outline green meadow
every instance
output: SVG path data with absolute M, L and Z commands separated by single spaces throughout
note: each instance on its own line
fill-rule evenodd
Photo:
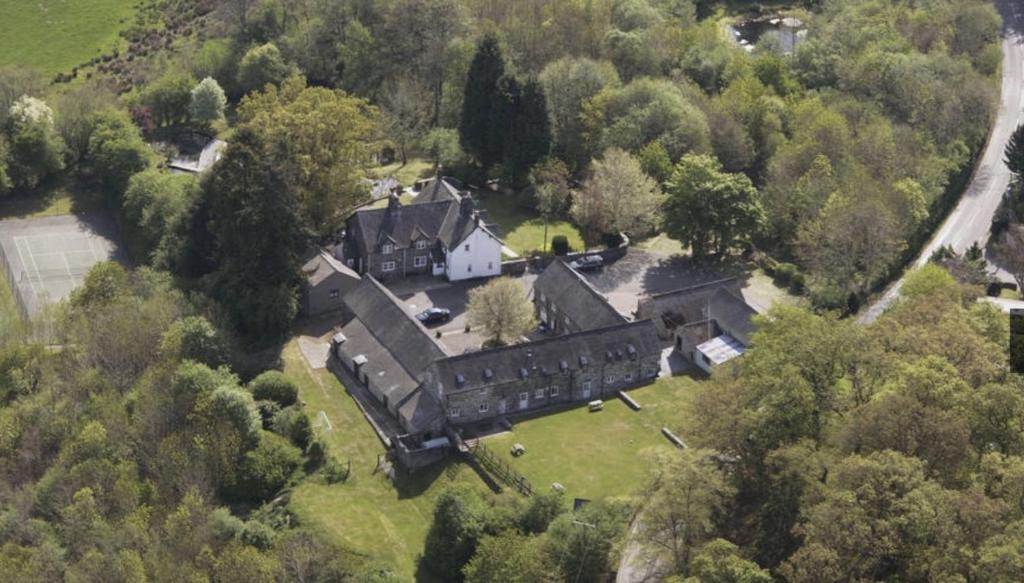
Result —
M 141 0 L 0 0 L 0 66 L 17 64 L 32 67 L 46 74 L 64 72 L 109 50 L 119 42 L 119 32 L 130 24 L 135 8 Z

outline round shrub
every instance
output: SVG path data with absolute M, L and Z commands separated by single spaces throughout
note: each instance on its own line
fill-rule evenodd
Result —
M 296 402 L 298 391 L 296 385 L 281 372 L 271 370 L 261 374 L 251 381 L 249 386 L 255 400 L 271 400 L 284 407 L 288 407 Z
M 302 452 L 286 439 L 270 432 L 263 432 L 257 447 L 245 454 L 241 467 L 241 478 L 237 494 L 240 500 L 258 503 L 269 499 L 285 486 L 292 475 L 302 462 Z
M 557 235 L 552 238 L 551 249 L 556 256 L 564 256 L 570 252 L 571 248 L 568 239 L 565 235 Z

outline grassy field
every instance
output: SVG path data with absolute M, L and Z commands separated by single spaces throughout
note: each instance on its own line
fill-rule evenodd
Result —
M 137 3 L 142 0 L 0 0 L 0 65 L 18 64 L 33 67 L 47 74 L 69 71 L 73 67 L 108 51 L 119 42 L 118 32 L 129 25 Z
M 510 196 L 491 194 L 483 198 L 480 203 L 487 212 L 487 220 L 498 225 L 505 243 L 510 248 L 523 256 L 544 246 L 544 223 L 537 215 L 522 207 Z M 562 221 L 549 222 L 547 243 L 550 248 L 552 238 L 559 234 L 567 237 L 572 250 L 581 250 L 584 246 L 583 240 L 578 230 L 572 224 Z
M 299 384 L 301 397 L 313 422 L 323 410 L 334 429 L 323 433 L 333 454 L 343 462 L 351 460 L 352 474 L 348 482 L 329 485 L 310 479 L 294 490 L 290 505 L 301 521 L 331 536 L 336 542 L 353 551 L 395 565 L 402 580 L 412 580 L 431 520 L 435 498 L 447 484 L 457 481 L 472 483 L 486 491 L 484 484 L 469 467 L 456 462 L 423 471 L 410 479 L 401 479 L 397 487 L 376 471 L 377 455 L 385 453 L 385 449 L 353 401 L 332 373 L 324 370 L 310 370 L 293 341 L 284 350 L 285 372 Z
M 379 166 L 370 171 L 371 176 L 378 178 L 384 178 L 392 175 L 402 186 L 412 187 L 417 180 L 430 177 L 433 173 L 433 165 L 428 161 L 417 158 L 410 158 L 408 163 L 403 166 L 400 161 L 389 165 Z
M 103 209 L 102 194 L 94 189 L 80 184 L 72 178 L 61 177 L 31 193 L 16 193 L 0 199 L 0 220 L 30 218 L 62 215 Z
M 537 491 L 548 491 L 552 483 L 557 482 L 565 486 L 567 499 L 578 498 L 593 499 L 634 494 L 646 485 L 652 455 L 659 450 L 670 450 L 672 446 L 660 431 L 663 426 L 668 426 L 685 440 L 687 435 L 679 432 L 680 410 L 690 390 L 698 382 L 688 377 L 674 377 L 659 380 L 652 385 L 628 392 L 642 407 L 635 412 L 618 399 L 607 400 L 602 411 L 592 412 L 582 406 L 554 415 L 540 416 L 516 422 L 512 431 L 484 438 L 483 442 L 529 480 Z M 512 457 L 509 450 L 514 442 L 525 446 L 526 453 L 519 457 Z

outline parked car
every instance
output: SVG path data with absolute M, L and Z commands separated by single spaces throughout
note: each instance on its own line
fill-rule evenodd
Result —
M 588 255 L 579 258 L 573 261 L 569 264 L 572 268 L 582 272 L 599 270 L 603 268 L 603 258 L 599 255 Z
M 451 313 L 449 309 L 443 308 L 432 307 L 416 315 L 416 319 L 426 326 L 446 322 L 451 319 Z

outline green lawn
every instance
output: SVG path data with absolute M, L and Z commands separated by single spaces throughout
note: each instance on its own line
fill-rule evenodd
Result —
M 410 187 L 419 179 L 431 177 L 433 173 L 433 166 L 431 162 L 417 158 L 410 158 L 407 164 L 403 166 L 400 161 L 389 165 L 379 166 L 370 170 L 371 177 L 382 178 L 389 176 L 394 176 L 397 181 L 403 186 Z
M 15 193 L 0 199 L 0 220 L 30 218 L 63 215 L 103 208 L 102 194 L 91 188 L 80 184 L 71 177 L 60 177 L 30 193 Z
M 509 248 L 522 255 L 541 250 L 544 245 L 544 222 L 533 212 L 520 206 L 512 196 L 495 194 L 488 194 L 481 198 L 480 203 L 487 212 L 487 220 L 498 225 L 505 243 Z M 567 237 L 572 250 L 580 250 L 584 248 L 583 240 L 578 230 L 572 224 L 562 221 L 554 221 L 548 224 L 547 244 L 550 248 L 552 238 L 557 235 L 563 235 Z
M 427 469 L 411 478 L 401 479 L 397 488 L 381 474 L 374 474 L 378 454 L 384 453 L 384 448 L 354 402 L 334 376 L 328 370 L 310 370 L 293 341 L 284 350 L 285 372 L 299 384 L 301 398 L 314 424 L 321 410 L 325 412 L 334 430 L 323 432 L 333 453 L 340 461 L 352 460 L 352 475 L 347 482 L 327 485 L 316 479 L 307 480 L 292 493 L 291 507 L 301 521 L 329 535 L 338 543 L 355 552 L 394 565 L 401 580 L 412 580 L 432 518 L 434 501 L 445 485 L 455 481 L 472 483 L 486 491 L 484 484 L 468 466 L 456 462 Z
M 73 67 L 108 51 L 119 42 L 118 32 L 130 24 L 136 6 L 141 0 L 0 0 L 0 65 L 18 64 L 33 67 L 48 75 L 68 71 Z
M 669 450 L 673 447 L 661 433 L 661 428 L 666 425 L 686 441 L 686 433 L 680 432 L 681 408 L 690 391 L 699 382 L 687 377 L 660 378 L 652 385 L 629 391 L 629 395 L 641 405 L 640 411 L 634 411 L 617 398 L 606 401 L 603 411 L 591 412 L 584 405 L 561 413 L 536 417 L 516 422 L 512 431 L 484 438 L 484 442 L 491 450 L 500 455 L 529 480 L 537 491 L 548 491 L 555 481 L 566 487 L 566 497 L 593 499 L 634 494 L 646 485 L 651 465 L 651 455 L 660 450 Z M 515 442 L 525 446 L 526 453 L 518 458 L 511 457 L 510 448 Z

